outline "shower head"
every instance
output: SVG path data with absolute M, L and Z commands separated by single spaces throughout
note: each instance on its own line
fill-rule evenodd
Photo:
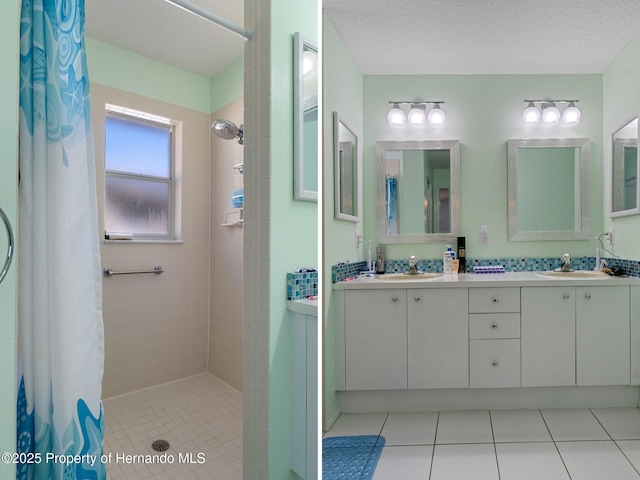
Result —
M 219 119 L 212 123 L 211 127 L 214 133 L 219 137 L 223 139 L 232 139 L 236 138 L 239 144 L 243 145 L 243 124 L 238 127 L 232 122 L 228 120 L 223 119 Z

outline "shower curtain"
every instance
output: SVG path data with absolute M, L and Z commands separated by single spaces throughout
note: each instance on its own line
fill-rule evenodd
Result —
M 95 167 L 89 107 L 89 91 L 84 44 L 84 0 L 22 0 L 20 27 L 20 125 L 18 261 L 19 269 L 18 318 L 19 345 L 17 436 L 19 459 L 17 479 L 106 479 L 105 466 L 101 459 L 104 427 L 101 396 L 104 355 Z

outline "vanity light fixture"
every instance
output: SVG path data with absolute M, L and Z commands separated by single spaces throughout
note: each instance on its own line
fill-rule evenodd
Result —
M 404 126 L 407 120 L 409 124 L 414 127 L 421 127 L 428 123 L 431 127 L 435 127 L 443 125 L 445 121 L 445 115 L 440 106 L 445 101 L 426 101 L 416 100 L 414 101 L 388 101 L 392 106 L 388 113 L 387 118 L 389 125 L 396 128 Z M 406 118 L 404 112 L 399 105 L 410 105 L 410 109 Z M 427 105 L 433 105 L 428 114 L 425 113 Z
M 541 122 L 544 125 L 556 125 L 561 122 L 566 126 L 577 125 L 580 121 L 581 117 L 581 113 L 575 104 L 580 101 L 576 99 L 574 100 L 524 100 L 528 105 L 523 112 L 523 120 L 528 125 L 536 125 Z M 562 115 L 556 104 L 568 104 Z

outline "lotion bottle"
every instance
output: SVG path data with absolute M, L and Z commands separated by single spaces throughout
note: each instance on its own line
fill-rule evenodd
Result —
M 450 246 L 448 246 L 446 251 L 444 252 L 443 257 L 443 272 L 446 274 L 451 274 L 452 272 L 452 264 L 453 256 L 452 258 L 453 252 Z

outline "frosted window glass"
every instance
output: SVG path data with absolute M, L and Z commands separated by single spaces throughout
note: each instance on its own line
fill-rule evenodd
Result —
M 171 141 L 169 127 L 161 125 L 156 126 L 144 123 L 129 120 L 114 116 L 107 116 L 105 131 L 105 165 L 107 170 L 167 178 L 170 177 Z
M 170 208 L 170 185 L 166 183 L 135 179 L 114 177 L 106 177 L 105 231 L 147 235 L 170 235 L 169 214 Z

